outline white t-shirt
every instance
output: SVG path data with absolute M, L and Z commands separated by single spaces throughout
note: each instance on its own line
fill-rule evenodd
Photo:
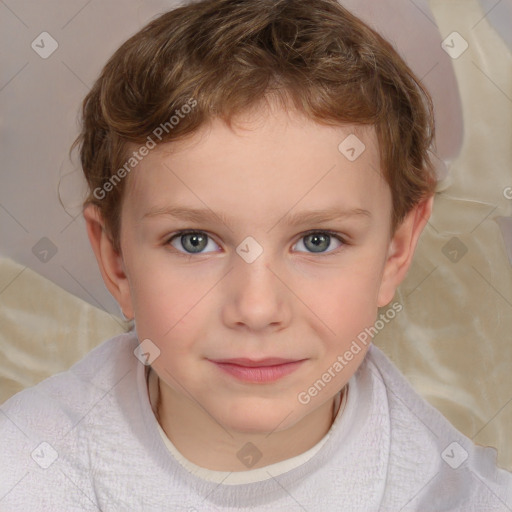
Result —
M 198 467 L 180 455 L 157 423 L 150 400 L 154 392 L 153 373 L 133 355 L 139 341 L 133 331 L 105 341 L 71 368 L 13 396 L 0 407 L 0 512 L 37 511 L 159 511 L 188 512 L 249 510 L 275 512 L 379 511 L 383 512 L 414 511 L 506 512 L 512 510 L 512 473 L 496 467 L 496 450 L 475 445 L 415 392 L 398 370 L 377 347 L 371 345 L 363 362 L 348 384 L 334 422 L 326 436 L 314 447 L 297 457 L 255 470 L 227 474 Z

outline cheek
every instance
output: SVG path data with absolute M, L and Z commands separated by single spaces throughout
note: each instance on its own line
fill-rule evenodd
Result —
M 161 350 L 162 360 L 173 361 L 191 354 L 198 339 L 203 339 L 202 330 L 203 326 L 198 322 L 198 318 L 206 318 L 211 304 L 208 292 L 211 287 L 211 283 L 192 272 L 183 270 L 179 265 L 173 266 L 162 260 L 146 258 L 145 260 L 139 259 L 134 266 L 137 271 L 133 273 L 132 296 L 137 332 L 140 339 L 149 339 Z
M 193 314 L 194 305 L 199 301 L 196 295 L 186 290 L 181 290 L 177 287 L 163 289 L 156 286 L 150 288 L 138 289 L 135 296 L 137 297 L 134 309 L 137 325 L 140 330 L 144 325 L 144 330 L 153 337 L 164 342 L 168 339 L 174 337 L 188 325 L 188 317 Z M 140 335 L 144 334 L 139 330 Z
M 165 252 L 152 250 L 144 251 L 140 249 L 131 253 L 132 257 L 129 261 L 132 298 L 138 334 L 141 340 L 149 337 L 162 351 L 185 354 L 192 349 L 188 346 L 194 339 L 199 340 L 207 334 L 201 330 L 209 323 L 203 319 L 217 320 L 215 313 L 222 304 L 222 297 L 217 296 L 211 285 L 218 281 L 218 274 L 201 265 L 192 271 L 185 263 L 173 264 Z M 366 247 L 357 249 L 338 267 L 317 269 L 309 274 L 307 279 L 297 279 L 292 286 L 304 302 L 306 309 L 301 305 L 295 312 L 302 311 L 315 331 L 323 330 L 327 339 L 332 339 L 333 345 L 350 344 L 350 340 L 375 321 L 376 316 L 381 264 L 376 247 L 373 243 L 373 250 Z M 297 300 L 290 296 L 289 301 Z
M 193 324 L 189 321 L 193 315 L 193 305 L 198 302 L 192 297 L 188 297 L 175 280 L 171 281 L 174 286 L 168 286 L 155 276 L 147 280 L 135 291 L 136 301 L 134 309 L 137 334 L 141 341 L 148 339 L 158 348 L 158 356 L 151 364 L 160 376 L 166 375 L 167 379 L 179 374 L 184 362 L 194 354 L 194 340 L 198 337 Z
M 374 259 L 371 263 L 348 267 L 332 273 L 324 279 L 316 283 L 314 287 L 310 287 L 302 292 L 302 296 L 307 297 L 305 302 L 314 315 L 311 317 L 313 322 L 323 322 L 327 334 L 332 340 L 332 344 L 337 346 L 348 343 L 367 327 L 374 323 L 378 309 L 378 294 L 380 283 L 380 266 Z

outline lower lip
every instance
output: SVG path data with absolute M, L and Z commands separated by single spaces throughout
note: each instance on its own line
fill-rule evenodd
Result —
M 305 360 L 297 361 L 273 366 L 255 367 L 246 367 L 233 364 L 213 362 L 216 366 L 225 372 L 242 381 L 249 382 L 263 383 L 275 381 L 295 371 Z

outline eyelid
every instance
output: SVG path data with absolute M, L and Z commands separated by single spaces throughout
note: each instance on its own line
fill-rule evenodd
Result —
M 324 233 L 329 235 L 345 243 L 348 243 L 348 237 L 338 232 L 327 229 L 323 229 L 319 228 L 320 229 L 313 229 L 303 232 L 298 235 L 299 238 L 301 238 L 308 235 L 318 233 Z
M 297 237 L 297 242 L 303 238 L 308 235 L 317 233 L 326 234 L 333 238 L 337 239 L 341 244 L 341 246 L 337 248 L 327 252 L 321 252 L 317 253 L 311 252 L 299 251 L 299 253 L 307 255 L 319 256 L 326 257 L 332 255 L 338 254 L 345 246 L 349 245 L 348 241 L 348 237 L 343 235 L 338 232 L 327 229 L 318 229 L 313 229 L 300 233 Z
M 214 237 L 208 231 L 197 229 L 183 229 L 178 231 L 177 231 L 170 235 L 167 235 L 164 239 L 164 245 L 172 247 L 173 253 L 177 253 L 179 255 L 188 257 L 197 256 L 207 255 L 216 253 L 217 251 L 204 252 L 198 253 L 189 253 L 181 251 L 173 247 L 171 245 L 171 241 L 176 238 L 186 235 L 191 234 L 204 234 L 217 245 L 219 246 Z

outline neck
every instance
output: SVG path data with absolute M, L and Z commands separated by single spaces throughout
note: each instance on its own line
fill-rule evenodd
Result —
M 158 397 L 156 407 L 156 415 L 160 425 L 177 450 L 187 459 L 198 466 L 215 471 L 245 471 L 262 467 L 292 458 L 305 452 L 314 446 L 327 434 L 337 414 L 336 399 L 333 397 L 288 429 L 270 432 L 248 433 L 227 429 L 192 401 L 177 393 L 158 378 Z M 262 457 L 248 468 L 237 455 L 244 446 L 249 442 L 256 446 Z

